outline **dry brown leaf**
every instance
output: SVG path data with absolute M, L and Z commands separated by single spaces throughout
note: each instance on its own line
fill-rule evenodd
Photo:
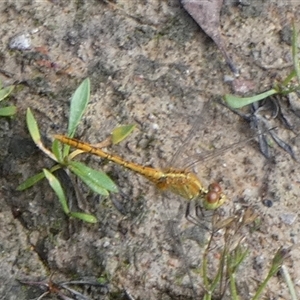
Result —
M 229 66 L 232 71 L 236 74 L 238 74 L 238 71 L 234 65 L 225 48 L 226 48 L 221 35 L 220 28 L 220 12 L 223 4 L 223 0 L 180 0 L 184 8 L 192 17 L 196 22 L 209 37 L 213 40 L 220 50 L 225 58 L 226 62 Z

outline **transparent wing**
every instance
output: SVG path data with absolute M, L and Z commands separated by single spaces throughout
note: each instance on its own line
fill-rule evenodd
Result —
M 203 163 L 225 154 L 226 152 L 237 149 L 244 146 L 251 141 L 261 137 L 274 128 L 269 129 L 264 132 L 254 134 L 247 138 L 251 132 L 247 129 L 247 133 L 235 132 L 232 126 L 231 130 L 230 122 L 235 123 L 235 117 L 229 110 L 222 111 L 223 107 L 216 102 L 211 100 L 203 103 L 201 114 L 197 117 L 186 138 L 182 141 L 180 146 L 173 157 L 170 163 L 170 166 L 175 167 L 180 167 L 186 169 L 190 169 L 199 163 Z M 224 127 L 228 127 L 227 131 L 221 127 L 219 133 L 217 128 L 215 128 L 220 121 L 220 119 L 223 119 Z M 231 136 L 235 136 L 235 140 L 239 140 L 236 142 L 232 142 Z M 210 136 L 211 132 L 214 132 L 214 136 Z M 222 140 L 226 140 L 226 142 L 222 142 Z

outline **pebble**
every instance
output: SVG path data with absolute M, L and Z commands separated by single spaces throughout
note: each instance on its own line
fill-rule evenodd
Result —
M 295 221 L 297 217 L 297 215 L 293 213 L 284 213 L 280 215 L 280 219 L 283 220 L 281 221 L 287 225 L 292 225 Z
M 269 208 L 273 206 L 273 201 L 269 199 L 264 199 L 262 202 L 264 206 L 269 207 Z
M 23 50 L 27 50 L 31 48 L 31 40 L 29 34 L 23 33 L 24 34 L 19 34 L 11 38 L 10 42 L 9 43 L 9 47 L 10 49 Z

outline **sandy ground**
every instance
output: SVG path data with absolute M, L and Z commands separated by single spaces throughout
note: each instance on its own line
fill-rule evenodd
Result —
M 137 123 L 137 130 L 125 141 L 109 150 L 138 163 L 160 167 L 171 166 L 185 167 L 187 158 L 193 158 L 193 169 L 206 186 L 213 181 L 219 181 L 229 201 L 217 213 L 225 218 L 235 215 L 236 211 L 250 207 L 256 212 L 259 226 L 254 229 L 246 227 L 237 236 L 243 239 L 242 246 L 249 249 L 249 256 L 238 272 L 238 288 L 242 299 L 250 299 L 267 272 L 272 258 L 279 247 L 293 247 L 285 263 L 299 293 L 300 265 L 298 207 L 300 175 L 298 165 L 287 153 L 273 145 L 270 159 L 264 158 L 254 140 L 206 160 L 195 160 L 195 154 L 202 153 L 206 154 L 245 139 L 254 133 L 247 122 L 215 102 L 231 91 L 231 85 L 224 81 L 234 77 L 219 50 L 182 8 L 178 0 L 118 1 L 22 1 L 9 0 L 0 2 L 1 37 L 0 50 L 0 77 L 4 85 L 19 83 L 9 102 L 18 108 L 17 114 L 13 119 L 0 118 L 0 224 L 0 299 L 35 299 L 43 293 L 40 285 L 30 286 L 22 284 L 17 280 L 48 282 L 50 274 L 54 283 L 82 280 L 92 283 L 99 279 L 104 283 L 102 287 L 85 284 L 75 287 L 89 299 L 199 299 L 204 292 L 201 271 L 203 252 L 210 234 L 204 225 L 193 224 L 184 218 L 185 200 L 170 194 L 160 192 L 142 177 L 119 167 L 86 155 L 79 158 L 90 165 L 106 171 L 118 185 L 123 194 L 107 200 L 93 194 L 79 181 L 74 182 L 84 197 L 76 200 L 70 181 L 66 180 L 71 205 L 95 214 L 100 221 L 93 226 L 76 220 L 70 220 L 64 215 L 57 199 L 45 181 L 24 192 L 17 192 L 16 187 L 24 180 L 42 169 L 54 165 L 34 145 L 26 128 L 25 119 L 26 108 L 30 107 L 37 119 L 46 145 L 50 146 L 53 133 L 66 133 L 70 97 L 82 80 L 89 76 L 92 84 L 91 101 L 76 136 L 92 143 L 102 141 L 117 124 Z M 289 73 L 291 62 L 290 32 L 291 20 L 299 18 L 300 4 L 295 1 L 235 1 L 227 1 L 221 16 L 222 32 L 227 48 L 240 72 L 240 78 L 251 81 L 252 90 L 248 89 L 249 94 L 264 91 Z M 299 144 L 298 132 L 299 121 L 286 105 L 286 115 L 295 128 L 287 130 L 278 120 L 274 121 L 279 136 L 291 145 L 297 155 Z M 271 280 L 266 291 L 266 299 L 290 299 L 287 286 L 279 274 Z M 224 231 L 220 231 L 214 239 L 212 254 L 209 258 L 209 269 L 212 275 L 218 263 L 224 244 Z M 111 202 L 122 204 L 123 215 Z M 198 127 L 191 137 L 190 130 L 195 123 Z M 227 287 L 224 298 L 230 299 Z M 267 199 L 274 205 L 266 207 Z M 178 149 L 180 154 L 171 160 Z M 82 299 L 68 294 L 73 299 Z M 182 143 L 189 136 L 188 143 Z

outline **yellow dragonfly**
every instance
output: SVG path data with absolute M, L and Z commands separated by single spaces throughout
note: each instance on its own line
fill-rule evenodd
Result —
M 88 143 L 62 135 L 54 135 L 54 138 L 65 144 L 69 145 L 84 152 L 92 154 L 113 162 L 133 171 L 143 176 L 156 185 L 160 190 L 168 190 L 190 201 L 193 200 L 199 199 L 203 201 L 203 208 L 210 210 L 214 210 L 221 206 L 226 201 L 226 197 L 223 193 L 219 183 L 213 183 L 206 189 L 201 183 L 196 174 L 187 170 L 173 168 L 163 169 L 159 169 L 148 167 L 128 161 L 116 155 L 110 154 Z

